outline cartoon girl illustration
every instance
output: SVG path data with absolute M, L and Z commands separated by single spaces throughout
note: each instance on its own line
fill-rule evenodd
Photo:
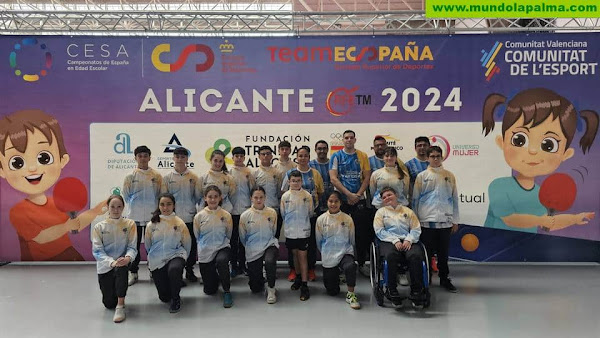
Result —
M 502 149 L 505 160 L 514 172 L 514 176 L 497 178 L 489 186 L 489 196 L 490 200 L 485 227 L 517 230 L 536 234 L 538 227 L 552 231 L 562 229 L 574 225 L 584 225 L 595 216 L 595 212 L 585 212 L 577 214 L 569 214 L 547 215 L 547 210 L 539 200 L 539 186 L 534 181 L 536 177 L 551 174 L 565 161 L 574 156 L 575 150 L 569 147 L 575 134 L 578 118 L 585 123 L 585 132 L 579 143 L 584 154 L 591 148 L 598 129 L 598 115 L 595 111 L 587 110 L 577 112 L 571 102 L 553 91 L 543 88 L 535 88 L 522 91 L 508 102 L 502 124 L 502 134 L 495 137 L 496 144 Z M 505 103 L 506 97 L 495 92 L 486 98 L 483 109 L 483 130 L 486 137 L 494 128 L 494 111 L 500 105 Z
M 58 210 L 52 197 L 45 196 L 45 192 L 53 186 L 59 178 L 62 170 L 70 160 L 64 144 L 62 131 L 58 122 L 54 117 L 40 110 L 26 110 L 15 112 L 0 119 L 0 177 L 4 178 L 14 189 L 27 195 L 26 199 L 11 207 L 9 214 L 10 221 L 15 229 L 19 238 L 22 260 L 49 261 L 83 260 L 82 256 L 73 247 L 68 234 L 71 230 L 80 230 L 88 226 L 95 217 L 102 213 L 102 203 L 72 219 L 65 213 Z

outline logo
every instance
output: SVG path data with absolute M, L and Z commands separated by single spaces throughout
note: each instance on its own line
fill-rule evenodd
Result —
M 213 151 L 218 150 L 222 151 L 225 155 L 225 163 L 229 165 L 233 165 L 233 161 L 232 159 L 227 157 L 229 153 L 230 153 L 232 149 L 231 144 L 227 139 L 219 139 L 214 142 L 214 143 L 212 148 L 208 148 L 205 153 L 205 158 L 208 163 L 212 162 L 211 161 L 211 156 L 213 152 Z
M 163 152 L 166 153 L 173 153 L 175 149 L 183 147 L 176 134 L 173 134 L 167 145 L 162 145 L 166 147 L 165 148 Z M 191 154 L 190 150 L 188 148 L 188 156 L 192 155 Z
M 175 133 L 174 133 L 167 144 L 161 146 L 165 146 L 163 153 L 169 154 L 174 152 L 174 150 L 180 148 L 184 147 Z M 175 164 L 172 156 L 161 156 L 157 157 L 158 163 L 156 167 L 158 169 L 169 169 L 174 168 Z M 188 168 L 194 168 L 196 163 L 189 161 L 186 166 Z M 189 149 L 187 149 L 188 153 L 188 157 L 191 157 L 192 153 Z
M 488 53 L 482 49 L 481 52 L 483 55 L 480 60 L 483 68 L 486 68 L 485 75 L 487 83 L 491 80 L 494 75 L 500 72 L 500 68 L 499 68 L 494 60 L 499 52 L 503 45 L 503 44 L 497 41 Z
M 278 46 L 271 46 L 267 47 L 268 53 L 270 57 L 270 62 L 280 62 L 285 63 L 296 62 L 300 63 L 315 62 L 399 62 L 422 61 L 433 61 L 434 57 L 429 46 L 418 46 L 415 41 L 411 41 L 403 46 L 395 45 L 389 46 L 385 45 L 373 46 L 300 46 L 293 48 Z
M 219 45 L 219 49 L 221 52 L 222 53 L 231 53 L 235 50 L 235 46 L 227 40 L 225 40 L 224 43 Z
M 438 135 L 433 135 L 429 137 L 431 144 L 431 146 L 438 146 L 442 149 L 443 153 L 443 160 L 445 160 L 449 157 L 450 153 L 450 145 L 447 139 L 442 136 Z
M 116 137 L 117 142 L 114 144 L 113 148 L 115 153 L 120 154 L 129 154 L 133 153 L 131 150 L 131 143 L 130 136 L 126 133 L 119 133 Z
M 386 141 L 388 147 L 391 147 L 397 150 L 397 151 L 401 151 L 403 150 L 403 146 L 401 144 L 401 140 L 394 137 L 388 134 L 386 135 L 382 135 L 381 134 L 377 135 L 383 137 Z M 372 151 L 374 149 L 372 145 L 371 148 Z
M 43 65 L 38 73 L 25 73 L 18 67 L 17 58 L 18 53 L 23 53 L 27 50 L 29 54 L 30 49 L 32 52 L 36 50 L 35 46 L 39 45 L 37 38 L 24 38 L 20 43 L 16 43 L 13 50 L 10 54 L 9 59 L 10 67 L 13 68 L 16 76 L 22 76 L 23 80 L 27 82 L 34 82 L 39 80 L 41 76 L 46 76 L 52 65 L 52 54 L 46 50 L 47 48 L 46 44 L 44 43 L 39 44 L 40 51 L 37 52 L 40 53 L 43 60 Z
M 358 86 L 349 89 L 342 87 L 337 88 L 329 93 L 327 97 L 326 104 L 328 110 L 332 115 L 337 116 L 343 116 L 348 114 L 354 105 L 354 92 L 358 90 Z
M 343 135 L 340 133 L 331 133 L 330 136 L 330 156 L 334 154 L 336 152 L 343 149 L 344 147 L 342 139 Z
M 201 53 L 205 55 L 206 59 L 203 63 L 196 64 L 196 72 L 204 72 L 208 70 L 213 66 L 215 59 L 214 54 L 211 48 L 203 44 L 192 44 L 185 47 L 179 55 L 175 63 L 170 64 L 161 62 L 160 58 L 163 53 L 169 53 L 171 48 L 170 44 L 160 44 L 154 48 L 151 57 L 152 63 L 156 69 L 162 72 L 172 73 L 180 70 L 185 64 L 190 54 L 195 53 Z

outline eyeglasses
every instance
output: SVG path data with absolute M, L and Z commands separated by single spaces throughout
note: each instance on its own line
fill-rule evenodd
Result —
M 436 159 L 440 159 L 443 157 L 440 155 L 430 155 L 429 158 Z

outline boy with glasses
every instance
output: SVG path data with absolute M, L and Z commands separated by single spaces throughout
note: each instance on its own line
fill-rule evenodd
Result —
M 443 155 L 441 148 L 437 146 L 433 146 L 428 149 L 429 168 L 417 175 L 413 192 L 412 206 L 420 221 L 422 232 L 420 238 L 427 250 L 429 258 L 437 252 L 440 285 L 450 292 L 458 292 L 449 277 L 448 256 L 450 240 L 450 235 L 458 230 L 459 215 L 458 204 L 458 196 L 455 176 L 449 171 L 442 167 Z

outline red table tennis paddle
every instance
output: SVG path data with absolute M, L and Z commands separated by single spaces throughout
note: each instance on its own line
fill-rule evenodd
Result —
M 547 177 L 542 184 L 539 191 L 539 199 L 542 205 L 544 205 L 548 210 L 548 215 L 551 216 L 557 211 L 566 211 L 572 206 L 576 198 L 577 190 L 576 184 L 570 175 L 562 173 L 556 173 Z
M 56 207 L 61 211 L 69 214 L 70 218 L 72 219 L 76 218 L 77 212 L 85 208 L 88 202 L 88 192 L 86 187 L 80 179 L 72 177 L 67 177 L 58 181 L 53 190 L 53 196 Z M 72 230 L 71 233 L 74 234 L 78 233 L 78 230 Z

